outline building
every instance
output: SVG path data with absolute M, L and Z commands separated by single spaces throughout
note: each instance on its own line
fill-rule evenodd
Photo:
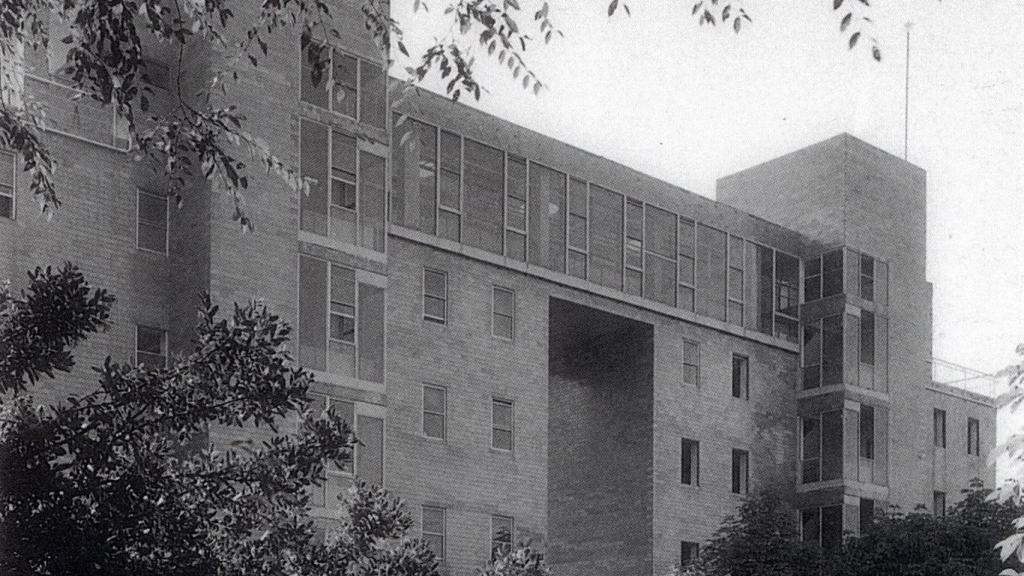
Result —
M 180 209 L 161 195 L 164 186 L 145 165 L 131 161 L 118 117 L 61 87 L 59 52 L 25 55 L 24 95 L 46 105 L 64 205 L 51 222 L 36 216 L 30 191 L 11 154 L 0 153 L 0 276 L 18 282 L 32 266 L 76 261 L 94 283 L 118 295 L 111 329 L 78 351 L 79 371 L 42 399 L 91 387 L 88 369 L 106 356 L 159 364 L 188 345 L 198 294 L 206 290 L 220 304 L 259 298 L 298 327 L 294 356 L 317 375 L 319 397 L 348 415 L 363 443 L 351 469 L 332 471 L 314 513 L 336 518 L 335 496 L 356 476 L 383 483 L 410 504 L 419 534 L 432 543 L 451 574 L 471 574 L 497 545 L 529 538 L 542 545 L 558 574 L 662 574 L 694 553 L 749 491 L 781 489 L 799 511 L 803 537 L 830 546 L 881 506 L 923 504 L 940 513 L 974 477 L 995 480 L 984 459 L 995 439 L 995 408 L 990 398 L 931 380 L 931 288 L 925 277 L 925 171 L 845 134 L 719 180 L 716 202 L 430 93 L 391 107 L 380 53 L 362 31 L 358 12 L 344 6 L 342 38 L 331 52 L 332 93 L 312 84 L 296 39 L 278 33 L 258 70 L 246 69 L 231 95 L 275 152 L 316 180 L 308 195 L 296 195 L 276 177 L 252 173 L 244 203 L 258 230 L 244 236 L 230 217 L 233 202 L 217 182 L 195 182 Z M 192 87 L 207 81 L 225 56 L 212 48 L 187 52 L 183 65 Z M 153 106 L 170 106 L 171 95 L 158 87 Z M 151 69 L 171 71 L 169 57 Z

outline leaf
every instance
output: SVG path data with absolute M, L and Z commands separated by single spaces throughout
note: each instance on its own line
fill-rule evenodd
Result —
M 608 16 L 612 16 L 616 10 L 618 5 L 618 0 L 611 0 L 613 1 L 609 4 L 607 12 Z
M 740 32 L 742 23 L 742 19 L 738 18 L 735 18 L 733 22 L 733 27 L 735 32 L 738 33 Z
M 854 48 L 858 41 L 860 36 L 860 32 L 856 32 L 851 35 L 851 36 L 849 40 L 849 47 L 850 49 Z
M 841 22 L 841 32 L 845 32 L 850 23 L 852 19 L 852 12 L 846 14 L 843 18 Z
M 833 8 L 834 10 L 838 10 L 842 5 L 843 4 L 843 0 L 833 0 Z
M 872 49 L 872 55 L 875 60 L 879 62 L 881 61 L 882 57 L 880 49 L 876 46 L 875 45 Z

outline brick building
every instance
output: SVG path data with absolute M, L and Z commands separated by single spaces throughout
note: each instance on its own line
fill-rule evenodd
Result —
M 350 417 L 362 442 L 351 469 L 333 470 L 315 502 L 318 517 L 337 517 L 336 495 L 356 476 L 380 482 L 408 501 L 420 535 L 431 542 L 451 574 L 469 574 L 509 539 L 537 541 L 559 574 L 661 574 L 690 557 L 750 490 L 778 489 L 792 499 L 804 538 L 830 546 L 879 506 L 924 504 L 940 513 L 975 476 L 992 485 L 995 473 L 983 461 L 995 438 L 995 410 L 991 399 L 931 379 L 931 288 L 925 277 L 925 171 L 845 134 L 719 180 L 717 202 L 436 95 L 423 94 L 391 107 L 380 53 L 361 29 L 359 13 L 345 7 L 341 37 L 331 55 L 332 90 L 312 84 L 296 40 L 279 33 L 258 70 L 246 69 L 231 95 L 275 153 L 317 181 L 303 197 L 274 177 L 252 172 L 244 203 L 258 230 L 243 236 L 230 216 L 233 203 L 217 182 L 196 182 L 180 210 L 167 201 L 149 168 L 132 161 L 116 116 L 61 87 L 61 53 L 24 54 L 23 96 L 45 105 L 64 203 L 51 222 L 37 216 L 27 182 L 11 155 L 0 151 L 0 277 L 22 283 L 25 269 L 70 260 L 118 297 L 110 328 L 78 352 L 79 370 L 41 400 L 88 389 L 102 357 L 157 363 L 187 347 L 198 293 L 207 290 L 219 304 L 258 298 L 297 327 L 294 356 L 317 376 L 317 396 Z M 186 82 L 199 87 L 225 57 L 213 47 L 185 54 Z M 152 70 L 171 72 L 171 61 L 156 50 Z M 171 96 L 158 87 L 154 106 L 169 106 Z

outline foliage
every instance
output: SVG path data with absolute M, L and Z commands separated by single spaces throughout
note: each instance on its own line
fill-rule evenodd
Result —
M 838 576 L 872 576 L 878 574 L 953 576 L 989 576 L 999 572 L 1000 560 L 993 547 L 1021 510 L 1014 505 L 993 502 L 987 498 L 990 490 L 984 489 L 980 481 L 976 480 L 964 492 L 964 499 L 951 508 L 945 516 L 938 517 L 922 509 L 904 515 L 895 509 L 886 514 L 879 514 L 868 531 L 860 537 L 848 539 L 834 573 Z
M 436 574 L 436 560 L 423 544 L 403 538 L 412 520 L 383 490 L 358 484 L 348 505 L 348 519 L 330 544 L 319 543 L 317 528 L 309 516 L 309 487 L 320 484 L 327 460 L 340 465 L 351 458 L 354 439 L 348 425 L 330 410 L 322 415 L 308 413 L 310 375 L 293 367 L 285 347 L 290 329 L 261 305 L 235 306 L 230 318 L 224 319 L 206 298 L 199 312 L 193 351 L 165 368 L 124 365 L 108 360 L 95 370 L 100 384 L 94 391 L 51 406 L 35 406 L 25 387 L 74 366 L 70 348 L 107 325 L 112 298 L 104 291 L 91 289 L 78 270 L 70 266 L 31 272 L 29 289 L 16 296 L 6 289 L 0 293 L 0 486 L 0 573 L 16 576 L 31 574 L 112 574 L 217 575 L 382 573 L 423 576 Z M 253 429 L 262 430 L 263 441 L 239 441 L 224 448 L 200 448 L 211 425 L 232 437 L 252 438 Z M 302 421 L 297 434 L 278 434 L 277 423 Z
M 253 225 L 244 210 L 242 193 L 248 186 L 246 155 L 262 168 L 281 177 L 293 189 L 308 192 L 308 184 L 294 168 L 278 158 L 263 139 L 245 129 L 246 117 L 229 98 L 239 75 L 268 55 L 270 36 L 281 31 L 301 38 L 306 59 L 314 66 L 314 76 L 321 76 L 328 59 L 323 57 L 323 43 L 340 35 L 333 19 L 330 0 L 260 0 L 257 15 L 243 17 L 250 8 L 236 0 L 175 1 L 158 0 L 6 0 L 0 4 L 0 63 L 7 62 L 0 85 L 17 85 L 11 63 L 17 61 L 22 48 L 44 49 L 53 41 L 69 45 L 64 73 L 70 84 L 90 98 L 115 109 L 126 120 L 138 160 L 147 159 L 168 184 L 167 192 L 181 203 L 186 184 L 204 178 L 219 181 L 235 202 L 234 218 L 247 230 Z M 479 99 L 482 88 L 474 73 L 477 52 L 503 68 L 526 89 L 539 92 L 543 86 L 526 61 L 527 47 L 562 35 L 551 19 L 549 1 L 539 0 L 536 11 L 522 6 L 518 0 L 445 0 L 443 15 L 451 24 L 451 31 L 417 56 L 418 65 L 407 67 L 406 91 L 435 71 L 446 81 L 446 91 L 454 100 L 467 93 Z M 18 151 L 31 180 L 30 187 L 45 213 L 60 205 L 53 179 L 54 157 L 42 136 L 40 115 L 7 90 L 0 90 L 0 146 Z M 175 104 L 157 114 L 149 108 L 152 90 L 148 82 L 147 53 L 153 46 L 170 47 L 176 55 L 171 91 Z M 358 0 L 366 28 L 386 55 L 392 47 L 408 57 L 400 24 L 391 17 L 386 0 Z M 205 86 L 185 89 L 180 72 L 184 57 L 196 43 L 209 43 L 227 56 Z M 739 0 L 698 0 L 692 6 L 692 13 L 701 25 L 723 23 L 737 32 L 752 19 Z M 839 27 L 853 49 L 870 23 L 864 0 L 833 0 L 833 9 L 842 15 Z M 51 12 L 71 29 L 64 38 L 50 38 L 48 24 Z M 631 11 L 626 2 L 609 0 L 608 16 Z M 414 13 L 429 10 L 425 0 L 413 0 Z M 877 60 L 882 55 L 872 39 L 872 53 Z
M 767 574 L 782 576 L 819 576 L 825 558 L 818 546 L 800 541 L 795 520 L 796 514 L 777 493 L 765 492 L 747 497 L 738 509 L 737 514 L 726 519 L 713 538 L 702 550 L 695 564 L 677 569 L 677 576 L 756 576 Z
M 1010 503 L 1019 507 L 1024 506 L 1024 495 L 1022 491 L 1021 476 L 1024 471 L 1024 431 L 1017 431 L 995 448 L 988 458 L 989 465 L 994 465 L 1001 457 L 1009 461 L 1011 480 L 1000 486 L 990 495 L 991 499 L 1001 503 Z M 1005 530 L 1003 535 L 1010 534 L 997 544 L 1001 559 L 1015 563 L 1016 567 L 1012 566 L 1004 569 L 1001 573 L 1010 576 L 1017 576 L 1024 574 L 1024 570 L 1020 567 L 1024 560 L 1024 512 L 1015 518 L 1012 529 Z M 998 400 L 998 405 L 1009 412 L 1016 412 L 1024 402 L 1024 344 L 1019 344 L 1016 350 L 1019 360 L 1002 371 L 997 375 L 1006 378 L 1008 389 Z
M 530 542 L 518 543 L 514 549 L 499 550 L 494 559 L 488 562 L 484 568 L 478 571 L 478 576 L 551 576 L 551 572 L 545 563 L 544 555 L 532 547 Z

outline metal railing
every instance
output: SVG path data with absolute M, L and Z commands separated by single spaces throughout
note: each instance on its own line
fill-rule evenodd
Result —
M 934 357 L 930 359 L 931 369 L 931 378 L 932 382 L 991 397 L 997 397 L 1000 380 L 996 375 L 987 373 Z

